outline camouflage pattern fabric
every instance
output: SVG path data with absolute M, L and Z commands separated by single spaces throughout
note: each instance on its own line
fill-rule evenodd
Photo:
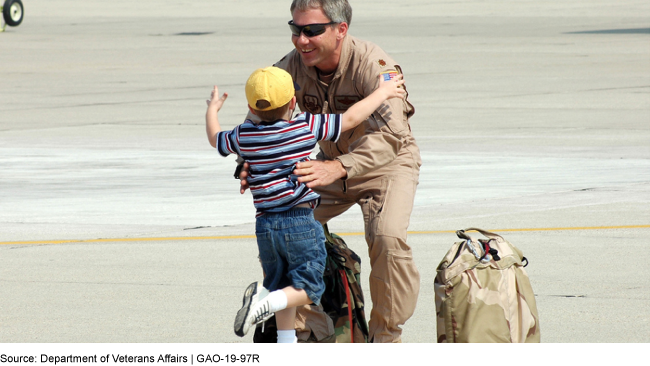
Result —
M 365 318 L 363 294 L 360 283 L 361 261 L 357 254 L 352 251 L 338 235 L 329 233 L 327 225 L 323 225 L 326 237 L 327 261 L 324 276 L 326 289 L 321 299 L 321 303 L 325 312 L 331 317 L 335 328 L 336 343 L 366 343 L 368 338 L 368 326 Z
M 436 301 L 438 342 L 460 343 L 471 342 L 502 342 L 523 343 L 540 342 L 540 334 L 539 319 L 534 294 L 522 261 L 527 261 L 520 250 L 497 234 L 474 228 L 470 228 L 456 232 L 463 241 L 455 243 L 438 266 L 434 286 Z M 490 240 L 477 240 L 469 236 L 465 231 L 479 231 Z

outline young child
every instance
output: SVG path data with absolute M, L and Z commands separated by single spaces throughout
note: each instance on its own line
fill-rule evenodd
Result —
M 405 97 L 401 74 L 388 82 L 380 75 L 378 88 L 369 96 L 353 105 L 342 115 L 317 115 L 302 113 L 291 119 L 296 103 L 294 84 L 290 74 L 275 66 L 254 71 L 247 81 L 245 89 L 249 110 L 262 121 L 256 122 L 249 120 L 229 131 L 221 131 L 218 119 L 218 112 L 227 98 L 227 92 L 220 96 L 216 85 L 212 92 L 206 115 L 206 130 L 210 144 L 223 156 L 236 153 L 250 165 L 248 181 L 256 209 L 256 234 L 260 257 L 265 277 L 262 285 L 254 281 L 245 291 L 242 308 L 238 311 L 234 326 L 235 333 L 242 338 L 252 326 L 268 319 L 275 312 L 278 332 L 278 343 L 293 343 L 297 341 L 294 326 L 297 306 L 313 303 L 317 305 L 325 289 L 323 278 L 326 257 L 325 238 L 321 223 L 315 221 L 312 210 L 318 205 L 319 195 L 292 176 L 296 163 L 307 160 L 318 140 L 337 141 L 341 132 L 355 127 L 365 120 L 387 99 Z

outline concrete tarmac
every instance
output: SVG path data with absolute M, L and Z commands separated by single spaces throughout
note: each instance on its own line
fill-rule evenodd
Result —
M 235 159 L 220 157 L 207 143 L 204 124 L 205 102 L 215 84 L 230 95 L 220 115 L 226 129 L 242 122 L 246 109 L 244 82 L 254 69 L 272 64 L 291 50 L 289 0 L 159 2 L 26 0 L 24 23 L 0 35 L 0 342 L 39 343 L 212 343 L 251 342 L 252 337 L 238 338 L 231 329 L 245 286 L 261 277 L 253 229 L 254 211 L 249 192 L 241 196 L 232 175 Z M 543 343 L 650 342 L 650 204 L 650 3 L 636 0 L 516 1 L 351 1 L 354 13 L 350 34 L 376 42 L 402 65 L 415 114 L 410 123 L 422 152 L 423 166 L 408 238 L 421 273 L 421 291 L 415 315 L 404 326 L 403 342 L 432 344 L 436 339 L 433 285 L 435 268 L 456 238 L 453 231 L 470 226 L 494 230 L 522 249 L 531 264 L 527 268 L 536 295 Z M 360 210 L 354 208 L 329 224 L 362 258 L 363 287 L 371 309 L 366 275 L 370 272 Z

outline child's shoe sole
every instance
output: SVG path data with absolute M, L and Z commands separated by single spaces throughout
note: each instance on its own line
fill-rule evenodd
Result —
M 240 337 L 244 337 L 248 331 L 250 324 L 246 324 L 246 319 L 250 310 L 251 306 L 255 301 L 254 301 L 258 294 L 258 282 L 252 282 L 248 287 L 245 292 L 243 299 L 243 303 L 242 307 L 238 312 L 235 320 L 234 327 L 235 334 Z

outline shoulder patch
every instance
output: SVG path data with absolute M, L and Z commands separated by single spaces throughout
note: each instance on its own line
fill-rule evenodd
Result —
M 383 67 L 387 65 L 386 64 L 385 60 L 381 59 L 379 59 L 378 62 L 379 65 Z
M 321 107 L 318 98 L 315 96 L 309 95 L 305 95 L 303 100 L 303 104 L 305 107 L 307 112 L 309 112 L 313 114 L 320 114 L 321 112 Z
M 387 72 L 382 72 L 381 74 L 383 77 L 384 81 L 388 81 L 394 79 L 398 74 L 398 72 L 396 71 L 385 71 Z

